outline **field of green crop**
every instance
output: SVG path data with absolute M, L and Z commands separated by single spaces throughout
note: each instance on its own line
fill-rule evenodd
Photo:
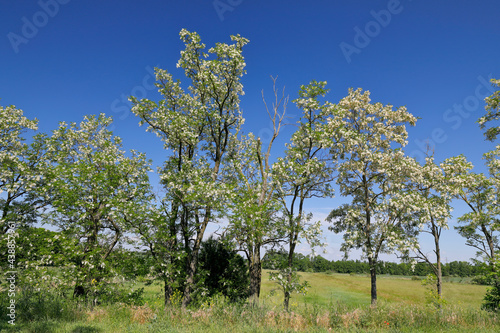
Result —
M 368 276 L 360 275 L 313 273 L 299 273 L 311 286 L 307 295 L 292 295 L 290 312 L 285 312 L 281 309 L 282 295 L 274 283 L 268 280 L 268 272 L 264 270 L 260 303 L 256 305 L 244 304 L 230 304 L 222 298 L 214 298 L 195 309 L 182 309 L 178 307 L 165 308 L 161 297 L 162 285 L 155 283 L 144 287 L 147 304 L 137 307 L 118 304 L 91 308 L 79 306 L 61 299 L 61 310 L 66 313 L 56 319 L 48 318 L 27 323 L 19 323 L 13 328 L 2 323 L 0 330 L 16 332 L 70 332 L 74 333 L 123 332 L 291 332 L 297 331 L 310 332 L 500 332 L 500 320 L 499 316 L 479 309 L 487 287 L 449 281 L 443 285 L 443 291 L 447 304 L 440 310 L 426 303 L 425 290 L 420 281 L 407 277 L 380 276 L 378 280 L 379 302 L 376 308 L 370 307 L 370 281 Z

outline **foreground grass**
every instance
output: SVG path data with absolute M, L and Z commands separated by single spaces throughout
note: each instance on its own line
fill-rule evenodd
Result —
M 57 320 L 46 319 L 25 323 L 19 323 L 14 328 L 4 325 L 0 326 L 0 330 L 19 332 L 83 332 L 276 332 L 291 332 L 296 331 L 315 332 L 500 332 L 500 319 L 497 315 L 480 310 L 480 305 L 486 287 L 465 284 L 447 283 L 443 288 L 449 304 L 440 311 L 431 306 L 425 304 L 424 295 L 425 291 L 419 281 L 399 277 L 380 277 L 378 281 L 379 293 L 379 304 L 376 309 L 369 306 L 369 278 L 365 276 L 355 276 L 339 274 L 301 273 L 303 279 L 308 280 L 312 287 L 306 296 L 293 295 L 290 312 L 281 311 L 282 294 L 269 295 L 276 286 L 267 280 L 267 272 L 264 272 L 261 296 L 261 303 L 257 306 L 228 304 L 223 298 L 215 298 L 196 309 L 164 308 L 159 284 L 145 286 L 146 306 L 134 307 L 117 304 L 92 308 L 74 307 L 64 316 Z

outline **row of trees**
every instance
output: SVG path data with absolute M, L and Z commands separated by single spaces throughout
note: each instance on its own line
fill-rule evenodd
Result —
M 369 91 L 349 89 L 348 95 L 337 103 L 326 102 L 326 82 L 313 81 L 300 89 L 295 104 L 302 114 L 282 156 L 271 161 L 273 146 L 284 123 L 288 98 L 274 86 L 274 102 L 268 106 L 264 97 L 265 107 L 273 125 L 273 135 L 265 148 L 259 138 L 243 132 L 244 119 L 239 106 L 243 90 L 241 79 L 245 72 L 243 49 L 248 40 L 240 36 L 231 36 L 232 44 L 219 43 L 207 50 L 197 33 L 182 30 L 179 35 L 186 46 L 177 64 L 190 82 L 182 84 L 166 70 L 156 68 L 157 88 L 163 99 L 156 101 L 130 96 L 133 112 L 148 131 L 155 133 L 163 143 L 168 158 L 158 170 L 163 190 L 161 194 L 153 193 L 148 177 L 151 163 L 142 152 L 123 152 L 121 140 L 108 130 L 112 120 L 104 115 L 88 116 L 79 124 L 62 122 L 52 135 L 38 134 L 27 145 L 23 133 L 36 129 L 37 121 L 24 118 L 22 111 L 12 106 L 0 109 L 1 223 L 3 235 L 9 233 L 12 225 L 28 225 L 40 218 L 64 231 L 66 255 L 56 259 L 65 278 L 50 271 L 45 272 L 44 279 L 73 286 L 75 295 L 97 294 L 113 275 L 108 259 L 118 245 L 129 241 L 135 246 L 147 248 L 151 257 L 151 274 L 164 282 L 165 303 L 169 303 L 175 291 L 182 293 L 182 306 L 193 301 L 202 244 L 208 225 L 223 220 L 228 221 L 221 238 L 246 254 L 249 271 L 251 299 L 257 300 L 260 292 L 262 249 L 266 246 L 285 246 L 288 260 L 274 277 L 283 287 L 285 309 L 293 291 L 301 288 L 293 269 L 293 259 L 298 242 L 305 239 L 313 246 L 319 245 L 320 226 L 305 209 L 306 200 L 313 197 L 333 197 L 333 183 L 338 186 L 340 195 L 350 198 L 350 203 L 333 209 L 327 220 L 334 232 L 343 232 L 343 252 L 361 248 L 370 267 L 372 304 L 377 300 L 376 278 L 379 254 L 399 252 L 405 258 L 414 258 L 427 262 L 437 276 L 437 290 L 440 296 L 442 271 L 439 242 L 442 228 L 447 228 L 453 199 L 465 200 L 471 211 L 460 218 L 460 232 L 470 246 L 477 248 L 494 271 L 493 261 L 498 251 L 498 207 L 500 180 L 498 175 L 500 146 L 485 155 L 489 175 L 474 172 L 472 164 L 463 156 L 452 157 L 438 164 L 430 151 L 423 166 L 403 151 L 408 139 L 406 126 L 415 126 L 417 119 L 405 108 L 371 102 Z M 498 92 L 487 99 L 487 115 L 480 120 L 481 127 L 498 118 Z M 418 235 L 428 232 L 435 240 L 434 259 L 419 247 Z M 25 266 L 36 267 L 56 260 L 50 253 Z M 490 128 L 486 132 L 489 139 L 494 140 L 498 131 Z
M 370 267 L 367 261 L 353 260 L 346 260 L 330 261 L 319 255 L 313 256 L 308 256 L 298 253 L 293 257 L 293 266 L 294 270 L 304 272 L 326 272 L 364 274 L 370 274 Z M 404 262 L 400 263 L 379 261 L 377 267 L 377 274 L 387 275 L 414 276 L 426 276 L 434 273 L 429 265 L 425 262 L 418 262 L 414 264 Z M 448 263 L 443 263 L 442 268 L 442 276 L 473 277 L 482 276 L 483 272 L 483 265 L 479 261 L 474 264 L 464 261 L 453 261 Z M 287 254 L 282 251 L 277 251 L 271 250 L 266 253 L 262 261 L 263 269 L 274 269 L 280 266 L 282 262 L 287 260 Z M 483 282 L 479 278 L 479 282 Z

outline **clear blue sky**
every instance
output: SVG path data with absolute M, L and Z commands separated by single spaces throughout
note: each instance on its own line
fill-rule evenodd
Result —
M 251 40 L 244 50 L 248 73 L 243 80 L 246 94 L 241 104 L 246 120 L 246 130 L 265 136 L 269 126 L 260 96 L 262 88 L 270 98 L 272 85 L 269 76 L 278 76 L 278 82 L 294 100 L 299 86 L 313 80 L 326 80 L 331 91 L 327 99 L 334 102 L 345 96 L 349 87 L 361 87 L 372 92 L 372 100 L 397 106 L 406 105 L 409 111 L 422 119 L 410 131 L 410 141 L 406 151 L 418 159 L 426 139 L 434 140 L 437 161 L 463 153 L 482 171 L 482 154 L 494 146 L 486 141 L 475 120 L 484 112 L 484 97 L 490 94 L 489 76 L 500 78 L 499 56 L 500 52 L 500 3 L 496 1 L 384 1 L 252 1 L 248 0 L 136 1 L 125 0 L 113 1 L 43 0 L 39 1 L 1 1 L 0 9 L 0 104 L 4 106 L 13 104 L 22 109 L 29 118 L 39 118 L 40 131 L 49 132 L 56 128 L 59 121 L 80 121 L 84 115 L 103 112 L 115 118 L 115 133 L 124 139 L 125 147 L 145 151 L 157 166 L 166 156 L 158 139 L 137 126 L 138 120 L 128 110 L 127 95 L 154 98 L 152 68 L 156 66 L 169 70 L 182 80 L 182 73 L 174 67 L 184 46 L 177 35 L 182 28 L 199 33 L 209 48 L 216 42 L 229 42 L 229 34 L 239 34 Z M 474 253 L 452 229 L 443 239 L 444 257 L 449 260 L 468 260 Z M 320 217 L 339 204 L 340 199 L 311 202 L 310 208 Z M 328 257 L 337 259 L 339 236 L 327 235 L 330 246 Z M 290 103 L 288 112 L 291 116 L 298 115 L 298 110 Z M 466 209 L 457 204 L 456 216 Z M 282 135 L 283 142 L 288 138 L 291 128 Z

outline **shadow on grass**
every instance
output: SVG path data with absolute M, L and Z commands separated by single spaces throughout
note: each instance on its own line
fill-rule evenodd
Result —
M 0 332 L 42 332 L 47 333 L 56 332 L 58 328 L 58 324 L 52 321 L 44 322 L 17 323 L 14 325 L 0 325 Z
M 103 331 L 99 329 L 94 327 L 88 326 L 78 325 L 78 326 L 74 328 L 71 332 L 72 333 L 96 333 L 101 332 Z
M 0 323 L 0 332 L 36 332 L 45 333 L 60 332 L 61 330 L 60 323 L 52 320 L 48 321 L 37 321 L 26 323 L 17 323 L 14 325 Z M 75 333 L 98 333 L 103 332 L 101 329 L 90 326 L 84 325 L 78 325 L 68 332 Z

